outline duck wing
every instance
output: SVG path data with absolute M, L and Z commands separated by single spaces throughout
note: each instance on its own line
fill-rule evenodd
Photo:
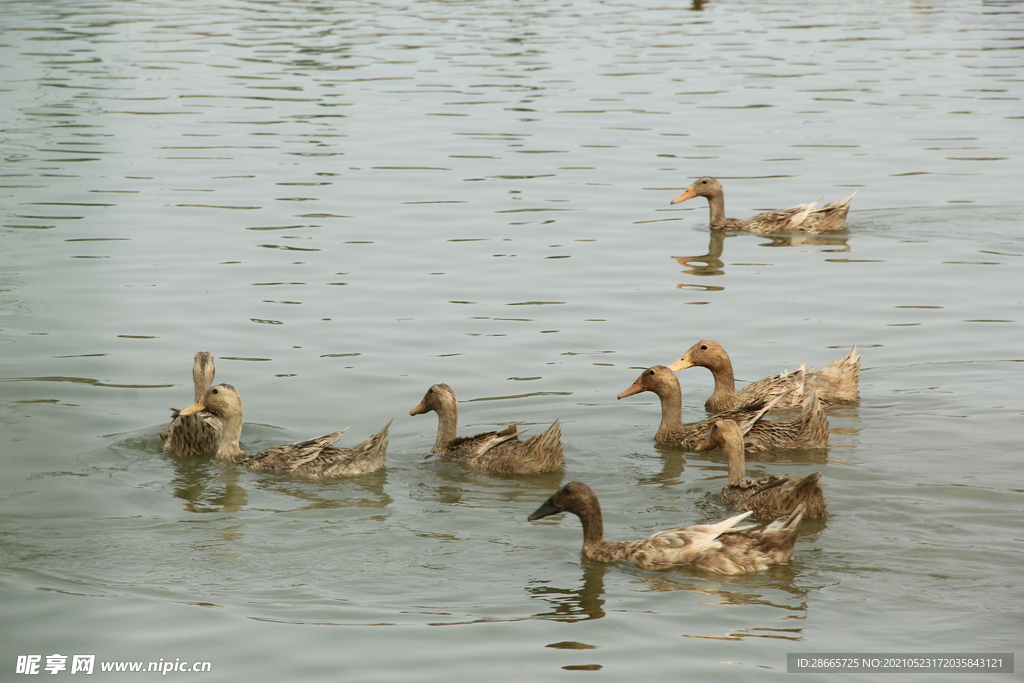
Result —
M 475 468 L 490 474 L 534 474 L 564 469 L 565 464 L 559 420 L 556 420 L 548 429 L 524 442 L 510 441 L 500 444 L 468 462 Z
M 746 229 L 751 232 L 764 233 L 774 233 L 798 230 L 799 226 L 804 223 L 816 205 L 821 202 L 823 198 L 815 201 L 787 208 L 770 211 L 759 214 L 748 220 Z
M 318 457 L 330 446 L 338 441 L 349 427 L 336 432 L 300 442 L 285 444 L 267 449 L 251 455 L 247 458 L 249 468 L 255 470 L 280 470 L 293 471 Z
M 625 543 L 625 555 L 639 566 L 650 569 L 657 569 L 673 565 L 692 564 L 704 566 L 701 560 L 704 556 L 721 551 L 722 543 L 718 540 L 723 534 L 753 529 L 751 526 L 737 527 L 737 525 L 754 513 L 749 511 L 731 517 L 719 523 L 707 525 L 695 525 L 665 530 L 654 534 L 642 540 Z
M 390 419 L 387 424 L 377 433 L 370 436 L 355 446 L 344 448 L 325 448 L 320 455 L 293 470 L 302 475 L 317 478 L 324 478 L 368 473 L 379 469 L 384 463 L 389 436 L 389 429 L 392 422 Z
M 528 430 L 519 430 L 517 424 L 513 423 L 500 430 L 480 433 L 475 435 L 455 438 L 445 447 L 444 457 L 453 460 L 465 460 L 482 456 L 500 446 L 507 448 L 513 448 L 519 443 L 518 436 Z

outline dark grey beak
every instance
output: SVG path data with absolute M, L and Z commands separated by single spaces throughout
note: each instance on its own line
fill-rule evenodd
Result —
M 552 503 L 551 499 L 549 499 L 536 510 L 528 516 L 528 521 L 535 521 L 545 517 L 563 512 L 563 510 Z

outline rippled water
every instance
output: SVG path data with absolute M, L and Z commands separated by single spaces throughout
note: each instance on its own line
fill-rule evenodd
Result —
M 605 680 L 744 680 L 786 671 L 786 652 L 1012 652 L 1019 649 L 1024 483 L 1020 474 L 1023 205 L 1020 194 L 1024 10 L 1020 3 L 693 3 L 688 7 L 630 2 L 69 2 L 5 2 L 0 41 L 3 227 L 0 407 L 5 473 L 0 489 L 0 667 L 11 673 L 20 654 L 96 654 L 97 661 L 211 661 L 205 680 L 321 680 L 556 679 L 590 673 Z M 649 394 L 615 401 L 645 366 L 673 361 L 698 338 L 718 339 L 731 353 L 741 383 L 801 364 L 822 366 L 856 343 L 864 358 L 860 404 L 831 411 L 832 443 L 827 451 L 766 454 L 751 472 L 822 473 L 832 517 L 805 526 L 790 564 L 741 578 L 597 565 L 581 557 L 579 523 L 566 515 L 531 524 L 525 517 L 565 480 L 586 480 L 601 495 L 610 539 L 635 538 L 672 525 L 722 519 L 723 458 L 655 446 L 658 409 Z M 158 452 L 168 407 L 190 401 L 190 362 L 197 349 L 215 353 L 219 380 L 236 385 L 246 401 L 245 446 L 256 448 L 349 427 L 349 445 L 394 419 L 386 469 L 342 482 L 312 482 L 233 470 L 208 459 L 178 462 Z M 518 421 L 534 430 L 561 419 L 568 463 L 565 474 L 491 478 L 427 456 L 437 421 L 407 414 L 430 384 L 445 381 L 460 394 L 463 433 Z M 857 191 L 848 232 L 822 237 L 711 236 L 704 202 L 668 203 L 698 175 L 722 178 L 733 217 Z M 712 378 L 701 368 L 681 372 L 689 420 L 699 420 Z

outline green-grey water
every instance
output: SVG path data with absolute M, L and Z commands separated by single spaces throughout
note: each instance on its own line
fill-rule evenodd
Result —
M 96 655 L 95 680 L 132 677 L 99 671 L 99 661 L 210 662 L 209 673 L 166 675 L 220 681 L 332 680 L 744 680 L 785 677 L 787 652 L 1020 653 L 1023 480 L 1021 475 L 1022 101 L 1024 9 L 1019 2 L 942 3 L 556 2 L 136 2 L 6 1 L 0 21 L 2 203 L 0 419 L 5 475 L 0 486 L 0 671 L 14 680 L 19 656 L 66 655 Z M 857 344 L 864 363 L 860 403 L 830 410 L 830 448 L 752 457 L 750 473 L 821 474 L 832 516 L 804 525 L 791 562 L 761 573 L 732 577 L 598 565 L 581 557 L 579 522 L 567 514 L 531 524 L 525 517 L 565 481 L 587 481 L 601 497 L 609 539 L 634 539 L 666 527 L 723 519 L 724 459 L 653 444 L 659 409 L 650 394 L 615 400 L 646 366 L 673 361 L 699 338 L 717 339 L 730 351 L 741 383 L 801 365 L 822 366 Z M 245 446 L 255 449 L 351 427 L 342 443 L 352 445 L 394 418 L 385 469 L 330 483 L 236 470 L 208 458 L 180 462 L 159 452 L 169 407 L 191 402 L 191 356 L 200 349 L 215 354 L 218 380 L 236 385 L 246 402 Z M 568 462 L 564 474 L 489 478 L 428 456 L 437 420 L 407 413 L 436 381 L 456 388 L 463 434 L 517 422 L 535 432 L 560 419 Z M 856 192 L 847 232 L 821 237 L 711 236 L 705 201 L 668 202 L 699 175 L 722 178 L 732 217 Z M 688 421 L 701 420 L 712 377 L 701 367 L 680 372 Z M 875 680 L 863 674 L 812 674 L 808 681 Z M 1019 674 L 977 674 L 986 681 L 1019 680 Z M 920 680 L 929 674 L 886 674 L 885 680 Z

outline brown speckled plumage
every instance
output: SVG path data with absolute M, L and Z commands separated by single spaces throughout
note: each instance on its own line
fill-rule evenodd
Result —
M 676 204 L 697 196 L 706 197 L 709 203 L 710 217 L 710 227 L 715 230 L 744 231 L 762 234 L 793 232 L 816 233 L 828 233 L 845 229 L 848 210 L 855 192 L 844 199 L 835 201 L 819 208 L 814 208 L 821 200 L 785 209 L 775 210 L 759 214 L 747 220 L 743 220 L 726 217 L 724 200 L 724 192 L 718 180 L 710 177 L 702 177 L 696 181 L 670 203 Z
M 805 394 L 814 392 L 824 406 L 858 401 L 859 397 L 860 356 L 856 352 L 856 344 L 846 357 L 835 360 L 820 370 L 814 371 L 802 371 L 803 379 L 802 389 L 799 380 L 800 371 L 767 377 L 746 386 L 740 391 L 736 391 L 732 364 L 729 355 L 719 343 L 711 340 L 701 340 L 693 345 L 680 359 L 669 366 L 673 372 L 698 365 L 712 371 L 716 388 L 705 404 L 706 409 L 714 412 L 731 409 L 752 401 L 769 400 L 792 389 L 786 398 L 775 404 L 777 408 L 803 405 Z
M 720 448 L 727 457 L 729 477 L 721 495 L 724 501 L 741 509 L 752 511 L 759 519 L 774 519 L 792 514 L 801 505 L 804 509 L 804 516 L 809 518 L 825 516 L 828 512 L 820 482 L 820 472 L 815 472 L 799 478 L 783 477 L 769 474 L 756 480 L 746 479 L 743 435 L 738 425 L 730 420 L 714 420 L 706 443 L 700 444 L 698 450 L 715 447 Z
M 504 429 L 463 437 L 457 437 L 458 403 L 454 391 L 446 384 L 434 384 L 426 393 L 422 401 L 410 411 L 410 415 L 417 415 L 432 411 L 438 416 L 438 432 L 432 451 L 447 460 L 463 462 L 475 469 L 488 474 L 530 474 L 562 470 L 565 466 L 559 421 L 555 421 L 547 430 L 524 441 L 519 440 L 518 435 L 522 433 L 514 422 Z
M 280 471 L 316 479 L 355 475 L 375 471 L 384 464 L 390 420 L 380 432 L 349 448 L 335 448 L 331 447 L 347 429 L 305 441 L 282 445 L 254 453 L 244 452 L 239 443 L 243 421 L 243 409 L 240 395 L 231 385 L 221 384 L 210 388 L 198 402 L 181 411 L 182 415 L 198 414 L 209 415 L 208 421 L 217 428 L 219 438 L 216 450 L 216 458 L 257 471 Z
M 563 512 L 573 513 L 581 519 L 584 535 L 583 553 L 587 557 L 598 562 L 630 561 L 645 569 L 656 570 L 678 565 L 690 565 L 723 574 L 735 574 L 756 571 L 788 561 L 792 553 L 803 512 L 798 510 L 784 520 L 777 520 L 762 528 L 735 526 L 753 513 L 747 512 L 732 517 L 716 524 L 696 525 L 665 530 L 640 540 L 621 542 L 604 541 L 601 508 L 596 495 L 587 484 L 570 481 L 527 518 L 532 521 Z
M 188 457 L 215 452 L 217 445 L 217 431 L 210 421 L 199 414 L 182 416 L 178 409 L 172 408 L 172 420 L 163 435 L 164 440 L 162 451 L 178 457 Z M 202 351 L 195 354 L 193 368 L 194 402 L 198 402 L 212 385 L 215 372 L 214 358 L 211 353 Z
M 828 445 L 828 423 L 818 401 L 808 401 L 798 418 L 769 420 L 760 419 L 773 405 L 772 401 L 757 402 L 721 413 L 715 418 L 688 425 L 682 423 L 682 391 L 676 375 L 667 366 L 654 366 L 644 371 L 636 381 L 619 395 L 619 399 L 645 391 L 651 391 L 659 396 L 661 407 L 661 421 L 655 436 L 656 442 L 668 445 L 679 445 L 695 450 L 706 441 L 713 419 L 728 419 L 738 423 L 744 433 L 747 450 L 754 452 L 800 448 L 814 448 Z

